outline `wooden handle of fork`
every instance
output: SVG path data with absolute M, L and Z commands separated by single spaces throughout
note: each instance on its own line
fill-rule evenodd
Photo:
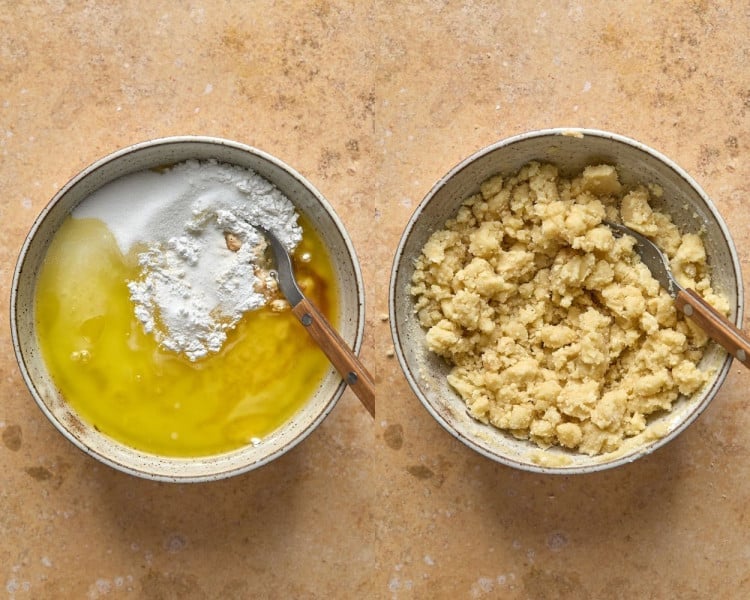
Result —
M 293 307 L 292 311 L 306 329 L 309 334 L 322 350 L 347 384 L 357 396 L 374 419 L 375 413 L 375 388 L 373 378 L 358 358 L 323 315 L 306 297 Z
M 720 344 L 735 358 L 750 369 L 750 338 L 733 324 L 725 317 L 704 300 L 701 296 L 691 289 L 681 289 L 675 299 L 676 307 L 704 330 L 709 337 Z

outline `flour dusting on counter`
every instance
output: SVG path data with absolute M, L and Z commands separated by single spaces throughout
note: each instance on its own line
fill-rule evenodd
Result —
M 138 252 L 139 276 L 128 284 L 136 315 L 147 333 L 152 333 L 163 347 L 195 360 L 220 350 L 231 330 L 245 312 L 265 306 L 269 275 L 257 266 L 266 244 L 264 238 L 250 223 L 258 224 L 274 232 L 290 252 L 301 242 L 302 234 L 294 204 L 269 182 L 250 170 L 213 161 L 187 161 L 161 172 L 143 171 L 128 175 L 104 186 L 85 199 L 73 212 L 73 218 L 97 218 L 104 222 L 112 232 L 122 253 Z

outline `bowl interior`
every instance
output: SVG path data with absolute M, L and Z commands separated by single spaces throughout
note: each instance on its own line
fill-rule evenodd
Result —
M 610 133 L 588 130 L 547 130 L 515 137 L 484 149 L 461 163 L 439 181 L 418 207 L 408 224 L 399 245 L 392 270 L 390 293 L 391 326 L 397 355 L 411 387 L 428 410 L 449 432 L 477 451 L 499 462 L 522 469 L 543 472 L 569 473 L 597 470 L 634 460 L 666 443 L 691 423 L 712 399 L 726 376 L 731 360 L 719 346 L 710 344 L 701 366 L 716 369 L 712 380 L 696 395 L 678 400 L 671 412 L 654 418 L 645 432 L 627 441 L 617 452 L 593 457 L 557 448 L 542 451 L 530 442 L 519 440 L 491 426 L 484 425 L 470 417 L 462 400 L 447 384 L 448 364 L 425 348 L 425 334 L 416 317 L 410 287 L 415 260 L 429 236 L 455 214 L 462 201 L 479 190 L 479 184 L 494 174 L 511 175 L 532 160 L 556 164 L 564 176 L 579 174 L 586 165 L 605 163 L 616 165 L 622 184 L 655 183 L 664 189 L 663 199 L 651 205 L 670 215 L 683 232 L 702 232 L 715 289 L 726 297 L 731 308 L 730 320 L 741 324 L 743 305 L 741 273 L 735 249 L 723 220 L 705 194 L 687 174 L 669 160 L 639 143 Z M 656 426 L 666 428 L 667 434 L 657 439 L 650 439 Z
M 357 351 L 361 344 L 364 324 L 363 285 L 359 265 L 350 240 L 342 224 L 327 201 L 300 175 L 270 155 L 240 144 L 214 138 L 182 137 L 162 139 L 129 147 L 107 157 L 89 167 L 67 184 L 53 199 L 35 223 L 20 254 L 12 289 L 11 318 L 15 351 L 27 385 L 41 408 L 59 430 L 83 450 L 115 468 L 148 478 L 175 481 L 193 481 L 222 478 L 255 468 L 286 452 L 315 428 L 331 410 L 343 392 L 345 386 L 333 368 L 329 370 L 311 398 L 292 419 L 256 446 L 248 446 L 232 452 L 209 457 L 188 459 L 161 457 L 134 450 L 100 434 L 72 411 L 51 380 L 39 350 L 35 329 L 34 300 L 36 278 L 50 242 L 59 226 L 76 205 L 101 186 L 121 176 L 190 159 L 206 160 L 211 159 L 251 169 L 272 183 L 293 202 L 299 212 L 306 216 L 326 243 L 334 268 L 339 290 L 339 331 L 344 340 Z

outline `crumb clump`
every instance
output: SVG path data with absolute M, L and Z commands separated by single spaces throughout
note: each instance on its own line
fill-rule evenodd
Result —
M 417 260 L 411 291 L 429 349 L 445 358 L 453 365 L 447 381 L 462 396 L 472 417 L 535 443 L 542 448 L 557 445 L 590 455 L 614 451 L 628 438 L 645 431 L 649 414 L 669 410 L 680 394 L 691 395 L 703 386 L 710 374 L 697 367 L 708 341 L 704 332 L 676 311 L 672 298 L 662 289 L 634 250 L 634 241 L 630 236 L 615 237 L 603 220 L 621 222 L 655 241 L 667 254 L 679 283 L 695 290 L 720 311 L 728 313 L 728 302 L 712 290 L 703 242 L 698 234 L 681 233 L 668 215 L 651 209 L 650 200 L 663 194 L 658 185 L 625 190 L 613 165 L 591 165 L 573 179 L 562 178 L 554 165 L 533 162 L 508 179 L 497 175 L 481 183 L 480 192 L 464 201 L 456 216 L 430 237 Z
M 230 232 L 224 232 L 224 236 L 227 248 L 233 252 L 238 252 L 242 245 L 242 240 L 236 235 Z

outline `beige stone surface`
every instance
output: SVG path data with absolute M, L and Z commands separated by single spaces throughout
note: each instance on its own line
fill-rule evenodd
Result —
M 748 372 L 736 366 L 710 409 L 675 442 L 635 464 L 600 474 L 558 478 L 518 472 L 488 461 L 453 439 L 421 407 L 392 356 L 387 310 L 388 272 L 403 226 L 434 182 L 459 160 L 487 144 L 516 133 L 551 126 L 585 126 L 611 130 L 641 140 L 673 158 L 699 181 L 724 215 L 740 251 L 746 281 L 750 275 L 750 224 L 746 197 L 750 192 L 750 12 L 746 2 L 548 1 L 489 2 L 229 1 L 0 0 L 0 296 L 5 317 L 0 324 L 0 594 L 10 598 L 591 598 L 749 598 L 750 419 L 747 408 Z M 327 196 L 349 230 L 361 260 L 367 292 L 367 328 L 363 356 L 378 381 L 378 414 L 374 424 L 348 391 L 324 425 L 290 454 L 255 472 L 220 483 L 180 486 L 143 481 L 112 470 L 77 451 L 46 421 L 23 384 L 13 356 L 7 315 L 11 281 L 17 253 L 35 217 L 66 180 L 102 155 L 137 141 L 172 134 L 212 134 L 254 145 L 292 164 Z

